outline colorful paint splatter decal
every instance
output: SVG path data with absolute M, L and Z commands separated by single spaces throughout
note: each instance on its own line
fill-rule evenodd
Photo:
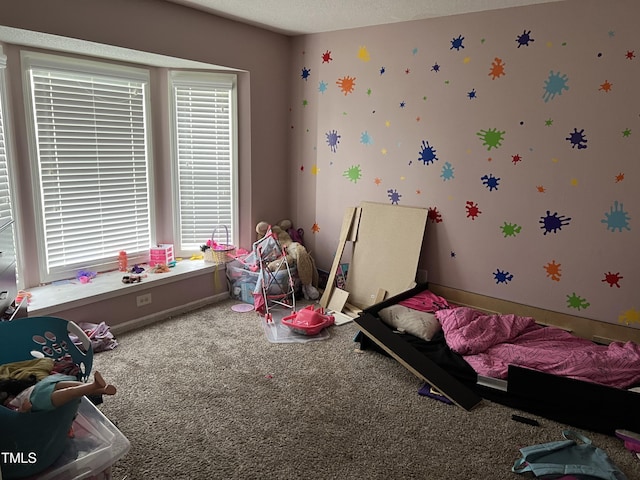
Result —
M 492 148 L 499 148 L 502 144 L 504 137 L 505 131 L 498 131 L 496 127 L 493 129 L 485 130 L 481 130 L 475 134 L 480 137 L 481 141 L 483 142 L 483 146 L 486 146 L 489 152 Z
M 474 220 L 482 213 L 479 209 L 477 204 L 472 201 L 466 201 L 465 207 L 467 214 L 467 218 L 472 218 L 470 219 Z
M 544 83 L 544 91 L 543 98 L 546 104 L 547 101 L 555 99 L 556 95 L 562 95 L 563 91 L 569 90 L 569 86 L 567 84 L 568 80 L 568 76 L 566 74 L 554 73 L 552 70 L 547 78 Z
M 605 218 L 601 220 L 601 223 L 606 224 L 608 230 L 612 232 L 617 231 L 622 233 L 623 229 L 630 231 L 629 222 L 630 220 L 628 212 L 625 211 L 622 203 L 614 200 L 614 204 L 610 208 L 609 212 L 605 212 Z
M 624 323 L 628 325 L 636 323 L 640 323 L 640 312 L 636 308 L 632 308 L 625 311 L 620 315 L 619 314 L 618 320 L 620 323 Z
M 516 224 L 511 223 L 507 223 L 506 220 L 500 228 L 502 232 L 504 237 L 514 237 L 521 232 L 522 228 L 521 226 Z
M 357 183 L 362 177 L 362 172 L 359 164 L 355 166 L 352 166 L 348 169 L 343 172 L 343 176 L 348 179 L 354 183 Z
M 436 157 L 436 151 L 434 147 L 430 145 L 428 141 L 423 140 L 421 145 L 421 149 L 418 160 L 423 162 L 425 166 L 439 159 Z
M 530 36 L 531 32 L 530 30 L 528 31 L 524 30 L 523 33 L 516 38 L 516 41 L 518 44 L 517 48 L 520 48 L 522 46 L 529 46 L 530 42 L 534 42 L 535 40 Z
M 354 77 L 344 76 L 346 77 L 339 78 L 336 83 L 345 96 L 353 92 L 355 87 L 355 82 L 356 78 Z
M 605 92 L 609 92 L 612 90 L 613 84 L 611 83 L 607 80 L 605 80 L 605 82 L 601 84 L 598 90 L 601 91 Z
M 584 133 L 584 128 L 579 131 L 574 127 L 574 131 L 565 139 L 570 142 L 572 147 L 573 148 L 577 147 L 579 150 L 588 148 L 586 144 L 588 141 Z
M 610 287 L 617 286 L 615 287 L 620 288 L 619 281 L 625 277 L 621 276 L 619 272 L 615 273 L 615 274 L 611 272 L 607 272 L 604 279 L 602 279 L 602 282 L 606 282 L 609 286 Z
M 573 308 L 579 310 L 588 308 L 590 305 L 585 298 L 579 297 L 574 291 L 571 295 L 567 295 L 567 308 Z
M 444 166 L 442 168 L 440 177 L 445 181 L 451 180 L 454 179 L 454 169 L 450 162 L 445 162 Z
M 501 271 L 500 269 L 495 269 L 497 270 L 493 274 L 496 284 L 504 283 L 505 284 L 513 280 L 514 275 L 509 272 L 505 271 Z
M 487 175 L 483 175 L 481 178 L 483 185 L 489 189 L 489 191 L 497 190 L 499 185 L 500 178 L 494 177 L 492 173 Z
M 399 202 L 402 196 L 401 194 L 397 192 L 398 191 L 394 189 L 390 189 L 388 190 L 387 191 L 387 195 L 392 204 L 396 204 L 395 205 L 399 204 Z
M 358 53 L 357 55 L 360 60 L 364 62 L 369 62 L 370 60 L 370 54 L 365 46 L 360 46 L 362 47 L 359 47 Z
M 301 73 L 301 78 L 306 81 L 307 81 L 310 76 L 311 70 L 306 68 L 307 67 L 303 67 Z
M 367 131 L 365 131 L 361 133 L 360 139 L 360 143 L 361 143 L 365 145 L 369 145 L 373 144 L 373 140 L 370 135 Z
M 552 216 L 548 209 L 545 216 L 541 217 L 540 223 L 542 224 L 541 229 L 545 230 L 543 231 L 544 235 L 551 232 L 556 233 L 561 230 L 563 226 L 569 226 L 571 218 L 568 218 L 563 216 L 559 216 L 556 211 Z
M 326 82 L 322 81 L 320 81 L 318 87 L 318 91 L 323 94 L 324 94 L 328 87 L 328 85 Z
M 428 210 L 428 219 L 433 223 L 440 223 L 443 221 L 440 213 L 437 209 L 437 207 L 430 207 Z
M 557 264 L 554 259 L 550 263 L 546 264 L 543 268 L 545 269 L 547 277 L 554 281 L 559 282 L 561 278 L 561 264 Z
M 488 75 L 492 77 L 492 81 L 505 75 L 505 63 L 503 63 L 502 59 L 496 57 L 491 65 L 490 73 Z
M 331 56 L 331 51 L 327 50 L 322 55 L 322 63 L 329 63 L 333 60 Z
M 335 153 L 341 137 L 336 130 L 333 130 L 325 134 L 327 143 L 329 146 L 332 152 Z
M 451 41 L 451 45 L 450 50 L 454 49 L 458 51 L 462 48 L 462 49 L 465 48 L 463 44 L 464 36 L 463 38 L 460 34 L 457 38 L 453 38 Z

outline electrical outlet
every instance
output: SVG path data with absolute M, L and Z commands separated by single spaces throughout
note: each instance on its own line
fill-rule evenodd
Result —
M 136 303 L 137 307 L 140 307 L 148 305 L 152 303 L 152 298 L 151 293 L 145 293 L 147 294 L 140 295 L 136 297 Z

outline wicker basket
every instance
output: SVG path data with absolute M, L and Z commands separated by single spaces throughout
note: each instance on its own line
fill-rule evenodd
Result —
M 204 258 L 205 262 L 219 264 L 231 261 L 235 257 L 236 249 L 234 245 L 229 244 L 229 232 L 228 227 L 223 225 L 223 226 L 214 228 L 211 238 L 212 242 L 217 245 L 208 249 L 204 252 Z M 215 243 L 215 236 L 218 228 L 224 228 L 226 237 L 225 243 Z

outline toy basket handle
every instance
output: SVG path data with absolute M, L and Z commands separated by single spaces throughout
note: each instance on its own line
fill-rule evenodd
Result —
M 218 228 L 224 228 L 226 236 L 225 245 L 229 245 L 230 244 L 229 239 L 229 230 L 227 226 L 225 225 L 222 225 L 214 227 L 211 238 L 212 242 L 216 243 L 215 240 L 215 235 L 217 232 Z
M 67 326 L 69 332 L 77 336 L 80 341 L 81 341 L 85 351 L 88 351 L 91 345 L 91 341 L 83 330 L 75 323 L 69 320 Z

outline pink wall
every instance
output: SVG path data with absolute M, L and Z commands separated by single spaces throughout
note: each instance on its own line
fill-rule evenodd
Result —
M 336 247 L 344 208 L 364 200 L 432 208 L 423 263 L 432 282 L 485 295 L 603 321 L 640 327 L 638 296 L 640 289 L 640 230 L 637 226 L 640 135 L 640 37 L 637 30 L 640 6 L 635 0 L 569 0 L 556 3 L 295 37 L 290 75 L 292 84 L 291 167 L 298 223 L 309 233 L 315 223 L 319 230 L 308 239 L 320 267 L 329 270 Z

